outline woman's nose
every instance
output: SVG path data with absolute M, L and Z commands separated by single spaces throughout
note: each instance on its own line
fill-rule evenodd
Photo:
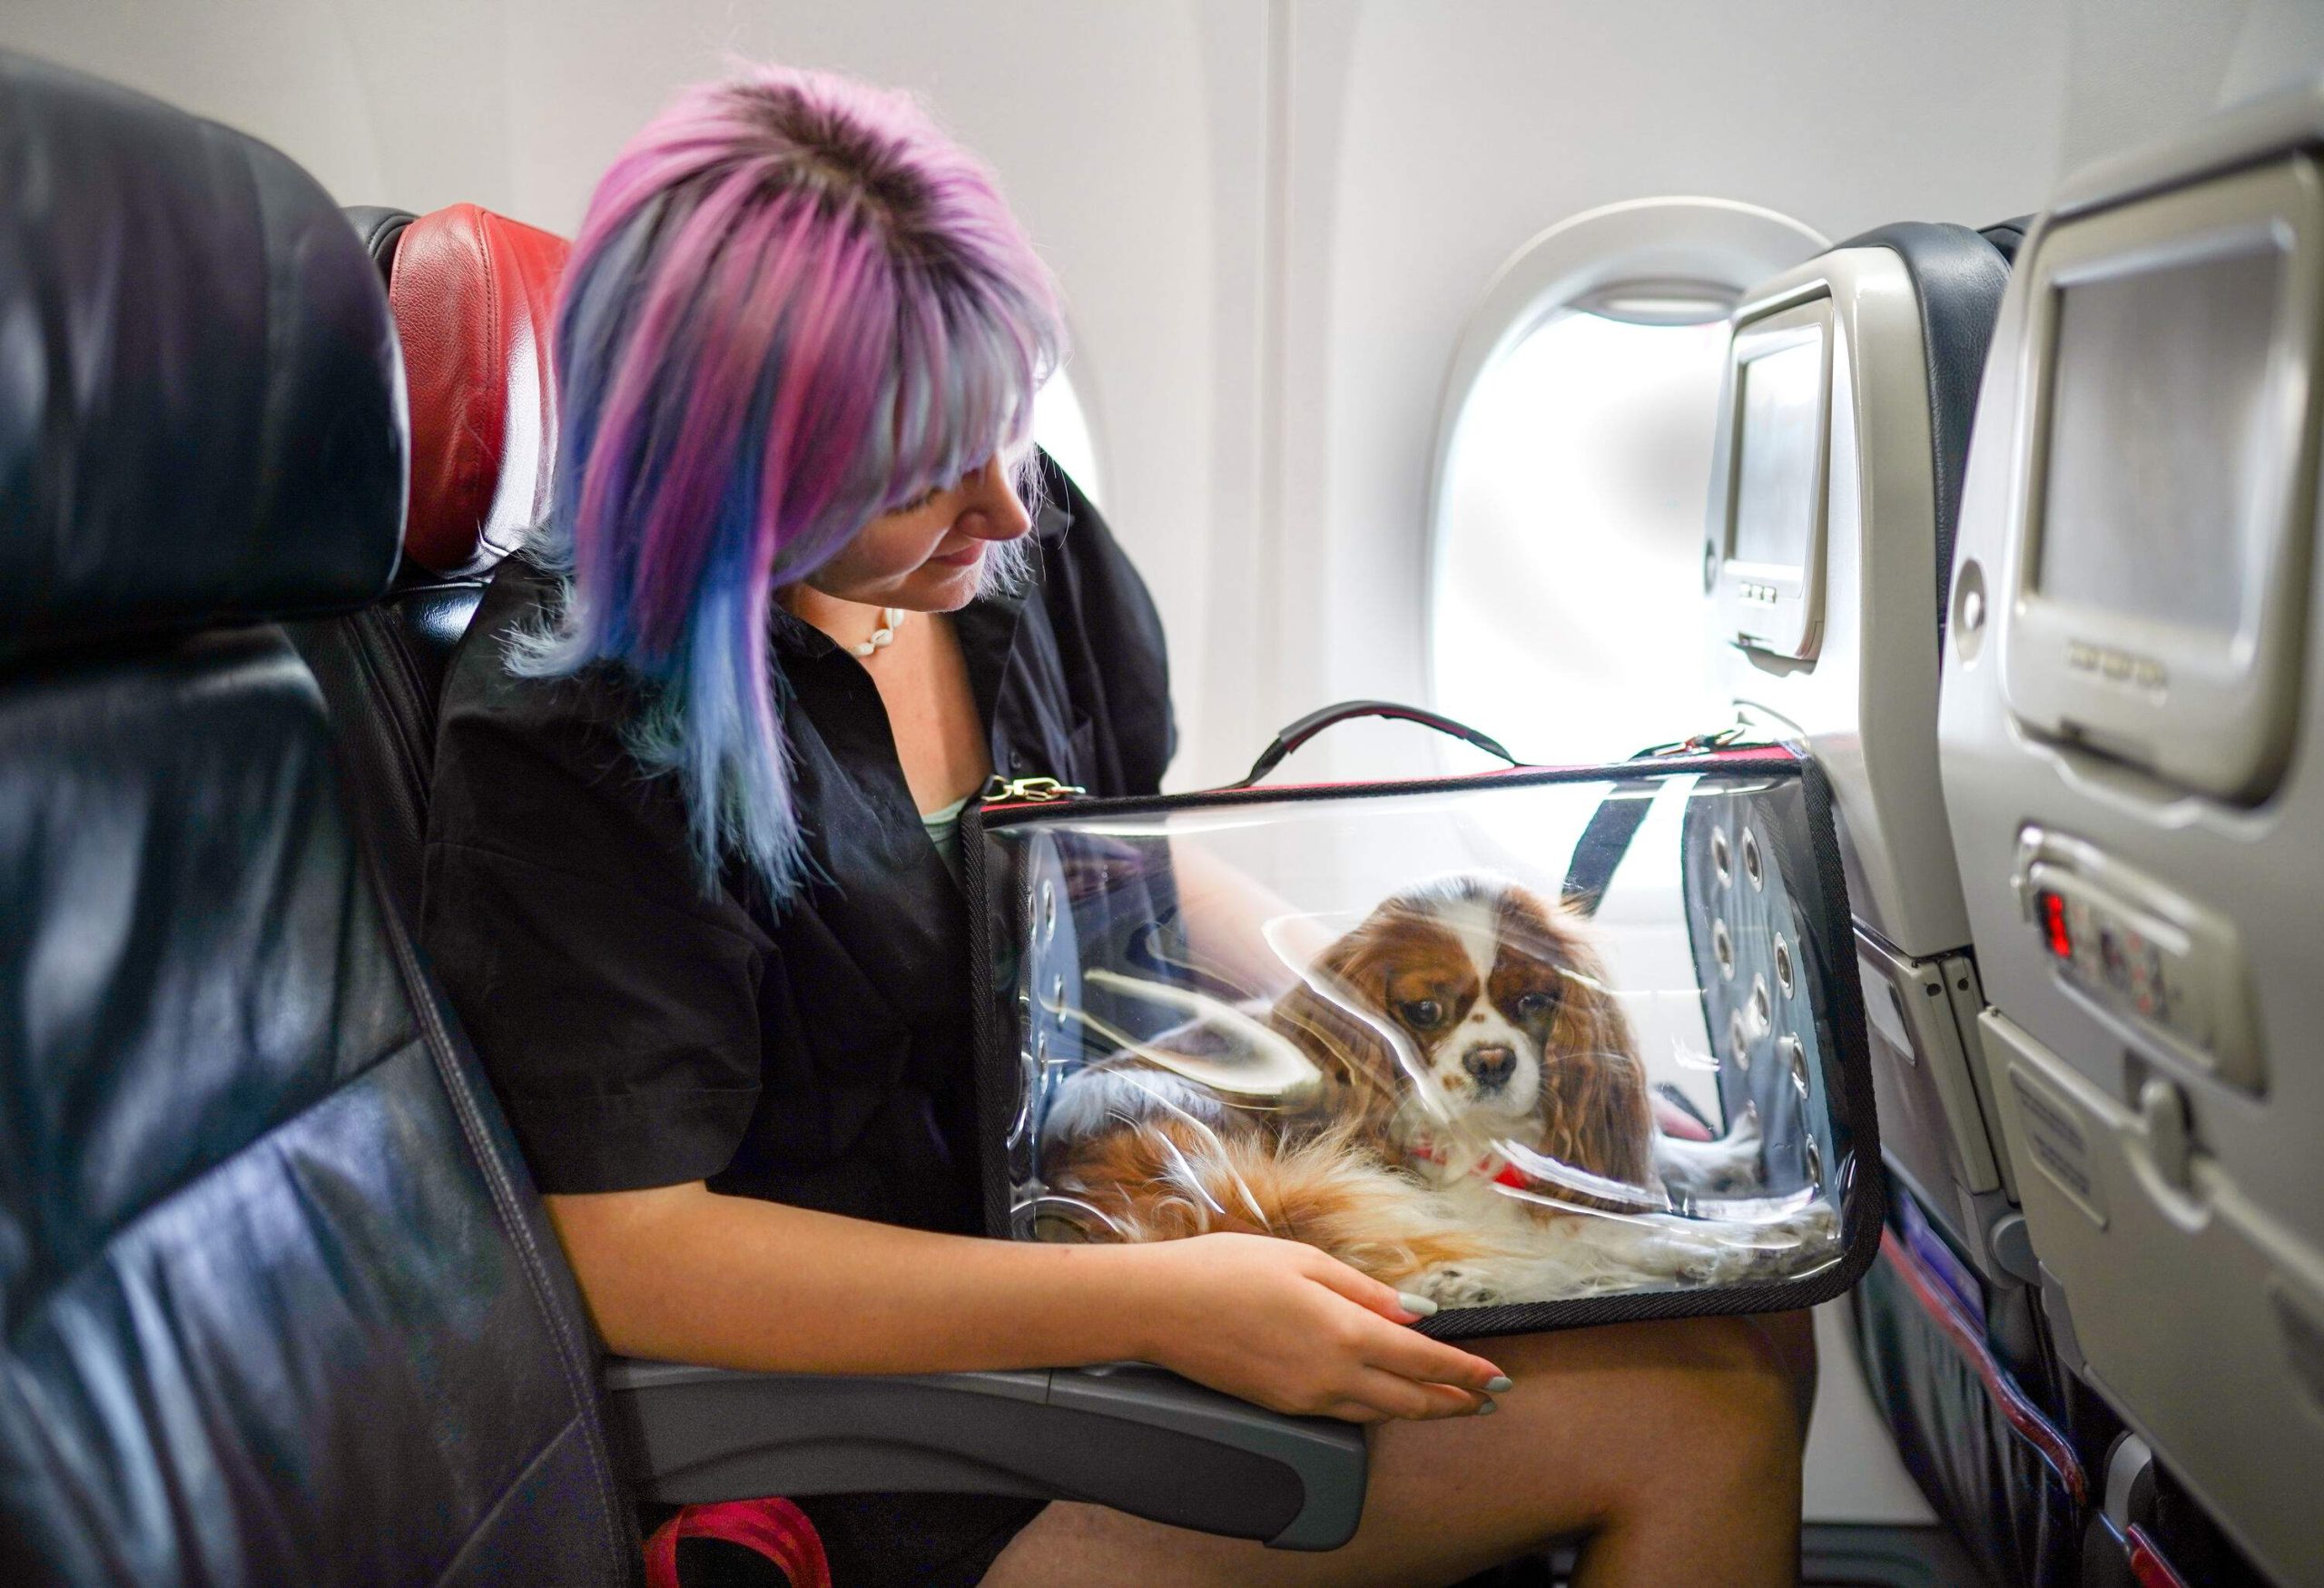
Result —
M 1030 530 L 1030 518 L 1017 496 L 1008 470 L 998 453 L 968 478 L 962 510 L 956 526 L 960 532 L 986 541 L 1007 542 L 1019 538 Z

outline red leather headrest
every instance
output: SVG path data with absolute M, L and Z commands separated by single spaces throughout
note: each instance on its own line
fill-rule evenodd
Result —
M 404 545 L 408 557 L 430 572 L 454 574 L 496 561 L 513 550 L 546 508 L 556 445 L 556 401 L 549 353 L 556 293 L 569 246 L 564 239 L 461 203 L 420 217 L 403 231 L 391 268 L 389 296 L 403 350 L 409 391 L 411 442 L 410 493 Z

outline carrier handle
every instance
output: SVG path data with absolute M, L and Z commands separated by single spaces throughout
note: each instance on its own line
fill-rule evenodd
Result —
M 1322 707 L 1300 718 L 1281 730 L 1242 780 L 1224 786 L 1229 790 L 1254 786 L 1291 755 L 1322 731 L 1343 721 L 1365 717 L 1381 717 L 1414 723 L 1464 741 L 1516 766 L 1524 764 L 1496 740 L 1450 717 L 1417 706 L 1380 700 L 1351 700 Z

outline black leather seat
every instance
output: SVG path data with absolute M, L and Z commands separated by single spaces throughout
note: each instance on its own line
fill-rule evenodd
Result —
M 381 272 L 402 347 L 411 424 L 410 489 L 402 566 L 386 599 L 345 616 L 290 626 L 292 640 L 315 673 L 349 756 L 359 810 L 393 902 L 408 921 L 418 919 L 422 846 L 438 702 L 446 670 L 494 568 L 545 511 L 556 439 L 555 388 L 547 355 L 554 301 L 568 246 L 563 239 L 464 203 L 423 215 L 370 206 L 345 212 Z
M 0 64 L 0 1583 L 624 1584 L 638 1572 L 635 1530 L 606 1452 L 585 1319 L 498 1114 L 354 842 L 317 685 L 271 620 L 359 608 L 388 587 L 396 565 L 406 454 L 393 336 L 376 272 L 343 217 L 306 174 L 265 145 L 134 94 L 13 56 Z

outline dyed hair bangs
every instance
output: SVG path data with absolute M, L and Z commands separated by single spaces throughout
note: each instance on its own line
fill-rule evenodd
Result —
M 597 189 L 563 284 L 555 353 L 565 420 L 548 519 L 535 555 L 569 586 L 556 626 L 521 645 L 512 665 L 528 675 L 566 675 L 596 662 L 618 663 L 646 686 L 629 745 L 651 771 L 675 774 L 684 791 L 694 855 L 707 884 L 731 853 L 749 862 L 779 903 L 797 890 L 804 865 L 766 635 L 774 589 L 814 573 L 871 520 L 980 469 L 997 453 L 1029 465 L 1033 394 L 1062 354 L 1054 287 L 981 167 L 940 135 L 909 101 L 824 74 L 768 70 L 687 92 L 626 149 Z

